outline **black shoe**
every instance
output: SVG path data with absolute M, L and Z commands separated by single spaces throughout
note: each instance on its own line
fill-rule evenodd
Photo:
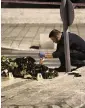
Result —
M 79 64 L 78 62 L 77 68 L 79 68 L 85 66 L 85 60 L 81 61 Z
M 56 71 L 61 72 L 66 72 L 66 68 L 63 66 L 58 67 L 60 68 L 55 68 Z

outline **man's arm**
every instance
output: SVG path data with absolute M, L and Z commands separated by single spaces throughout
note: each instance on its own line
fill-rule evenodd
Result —
M 40 58 L 53 58 L 52 53 L 48 53 L 40 52 L 39 55 Z
M 58 50 L 52 53 L 46 53 L 40 52 L 39 56 L 41 57 L 39 58 L 44 58 L 42 57 L 49 58 L 59 58 L 63 53 L 64 55 L 64 48 L 62 47 L 61 46 Z
M 57 51 L 53 52 L 52 54 L 53 58 L 58 58 L 63 54 L 64 56 L 64 46 L 59 46 L 61 47 L 58 47 Z
M 53 57 L 52 53 L 46 53 L 45 56 L 45 58 L 53 58 Z

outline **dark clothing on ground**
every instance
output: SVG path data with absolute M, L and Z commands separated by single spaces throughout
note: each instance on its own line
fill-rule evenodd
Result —
M 71 65 L 73 66 L 82 67 L 80 66 L 85 66 L 85 62 L 82 61 L 85 60 L 85 42 L 82 38 L 75 34 L 69 32 L 69 41 L 70 51 Z M 64 46 L 64 35 L 62 32 L 61 40 L 58 42 L 56 51 L 54 52 L 53 52 L 52 56 L 53 54 L 53 58 L 59 58 L 60 62 L 61 62 L 61 66 L 65 67 L 65 61 Z

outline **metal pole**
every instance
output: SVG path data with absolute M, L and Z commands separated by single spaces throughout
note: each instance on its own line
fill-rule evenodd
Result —
M 71 65 L 70 60 L 70 56 L 69 43 L 69 39 L 68 28 L 66 32 L 64 29 L 63 33 L 64 31 L 64 47 L 65 51 L 64 49 L 65 53 L 65 60 L 66 68 L 66 72 L 71 72 Z
M 65 60 L 66 68 L 66 72 L 71 72 L 71 67 L 70 56 L 69 43 L 69 37 L 68 30 L 69 16 L 69 11 L 65 5 L 67 1 L 68 0 L 63 0 L 63 3 L 65 7 L 64 6 L 65 9 L 64 14 L 66 18 L 65 20 L 68 20 L 64 22 L 66 23 L 63 23 L 63 27 L 64 39 L 64 47 L 65 51 L 64 49 L 65 53 Z M 68 5 L 67 4 L 67 6 L 68 6 Z

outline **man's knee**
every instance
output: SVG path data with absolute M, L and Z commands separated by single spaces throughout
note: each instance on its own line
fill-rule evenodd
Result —
M 71 59 L 71 65 L 73 66 L 80 67 L 85 66 L 85 62 L 81 60 L 77 60 L 73 59 L 75 60 Z
M 72 59 L 79 60 L 85 60 L 85 54 L 81 52 L 77 51 L 71 51 L 70 56 Z

